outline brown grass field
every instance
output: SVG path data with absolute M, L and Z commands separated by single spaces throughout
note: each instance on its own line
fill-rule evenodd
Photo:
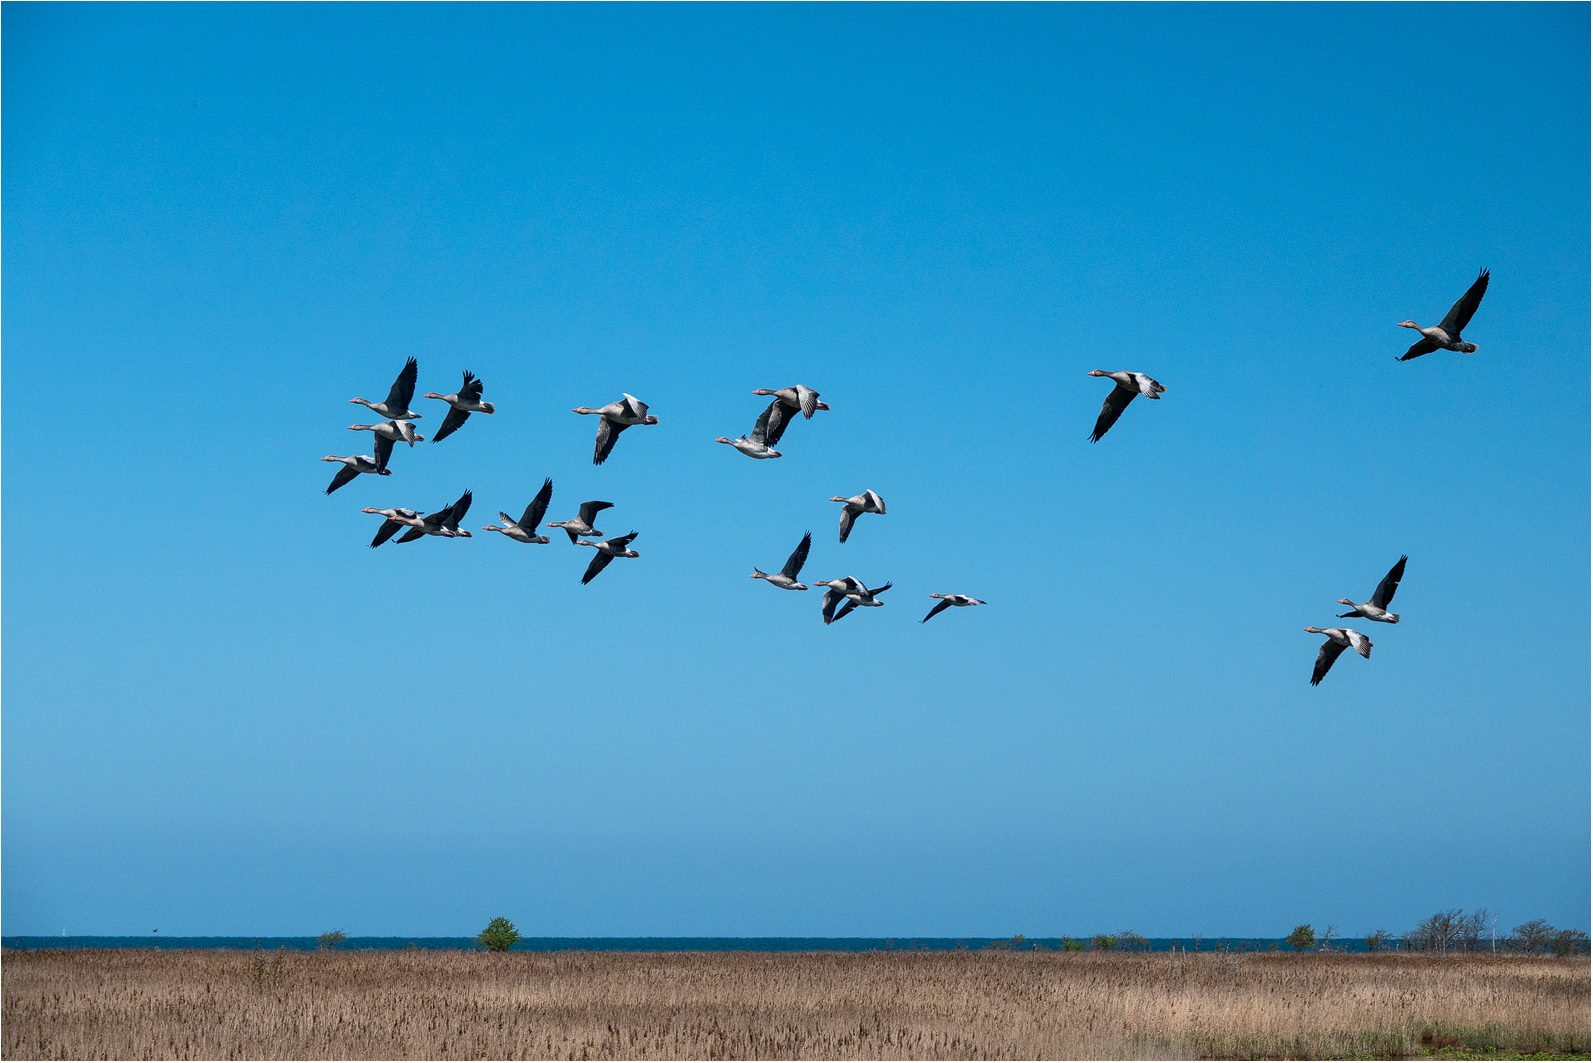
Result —
M 7 1059 L 655 1059 L 874 1059 L 1436 1058 L 1588 1057 L 1591 968 L 1587 959 L 1458 955 L 1003 953 L 552 953 L 382 952 L 258 953 L 225 951 L 7 950 L 0 959 L 0 1053 Z

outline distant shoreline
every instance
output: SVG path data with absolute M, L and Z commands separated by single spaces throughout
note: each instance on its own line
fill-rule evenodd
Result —
M 912 937 L 526 937 L 511 949 L 518 952 L 828 952 L 843 953 L 891 951 L 903 952 L 1014 949 L 1021 951 L 1062 951 L 1063 938 Z M 194 936 L 0 935 L 0 948 L 19 950 L 60 949 L 154 949 L 319 951 L 317 936 Z M 1124 951 L 1170 952 L 1295 952 L 1283 938 L 1202 937 L 1198 938 L 1147 938 L 1141 947 Z M 479 950 L 473 937 L 350 936 L 337 946 L 337 951 L 427 950 Z M 1370 953 L 1365 940 L 1358 938 L 1333 938 L 1329 952 Z M 1379 951 L 1400 951 L 1397 942 Z

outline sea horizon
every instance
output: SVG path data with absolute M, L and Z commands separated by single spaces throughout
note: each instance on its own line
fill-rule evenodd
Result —
M 529 952 L 585 951 L 604 952 L 713 952 L 736 951 L 775 952 L 848 952 L 984 950 L 992 946 L 1030 950 L 1058 951 L 1064 946 L 1062 937 L 954 937 L 906 936 L 882 937 L 587 936 L 583 937 L 523 937 L 510 950 Z M 0 948 L 22 950 L 57 949 L 157 949 L 321 951 L 318 935 L 223 935 L 167 936 L 143 935 L 0 935 Z M 1294 951 L 1283 937 L 1204 936 L 1175 938 L 1145 938 L 1140 951 L 1243 952 Z M 482 947 L 471 936 L 350 936 L 333 946 L 335 951 L 478 950 Z M 1369 952 L 1363 937 L 1331 938 L 1331 951 Z M 1094 935 L 1074 939 L 1087 944 Z M 1397 938 L 1384 947 L 1398 948 Z

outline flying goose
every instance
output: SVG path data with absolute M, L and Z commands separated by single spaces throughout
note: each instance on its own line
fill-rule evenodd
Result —
M 1464 353 L 1472 353 L 1478 350 L 1477 344 L 1462 341 L 1461 332 L 1471 319 L 1486 292 L 1489 281 L 1489 270 L 1481 269 L 1477 279 L 1460 299 L 1456 301 L 1438 326 L 1424 329 L 1411 320 L 1400 322 L 1398 326 L 1414 329 L 1421 333 L 1422 339 L 1413 344 L 1399 360 L 1409 360 L 1442 349 Z
M 485 384 L 468 370 L 463 372 L 463 382 L 459 391 L 448 396 L 429 391 L 422 397 L 446 401 L 451 407 L 433 439 L 434 443 L 446 438 L 464 424 L 472 412 L 483 412 L 490 415 L 495 412 L 495 404 L 480 399 Z
M 373 549 L 383 544 L 403 527 L 420 528 L 424 527 L 424 520 L 417 511 L 406 508 L 380 509 L 366 507 L 361 512 L 382 515 L 386 518 L 370 544 Z
M 1143 373 L 1128 371 L 1110 372 L 1095 370 L 1086 374 L 1093 377 L 1107 377 L 1115 381 L 1116 385 L 1105 400 L 1090 439 L 1091 443 L 1098 441 L 1112 426 L 1133 399 L 1142 394 L 1152 399 L 1157 399 L 1168 389 Z
M 809 554 L 811 543 L 811 532 L 805 532 L 803 539 L 791 554 L 780 573 L 769 575 L 756 568 L 749 578 L 761 578 L 782 589 L 804 591 L 809 588 L 799 582 L 797 578 Z
M 778 445 L 794 414 L 799 411 L 809 420 L 817 410 L 830 410 L 828 404 L 818 401 L 818 393 L 802 385 L 777 390 L 759 389 L 752 394 L 763 396 L 775 396 L 777 404 L 772 406 L 768 412 L 769 419 L 766 431 L 768 445 L 772 447 Z
M 658 418 L 648 414 L 649 406 L 627 393 L 622 393 L 622 399 L 599 408 L 576 407 L 572 412 L 585 415 L 598 415 L 600 419 L 595 441 L 593 465 L 601 465 L 607 459 L 614 446 L 619 434 L 629 427 L 636 425 L 658 425 Z
M 546 526 L 564 528 L 572 544 L 576 543 L 579 535 L 600 536 L 605 534 L 592 526 L 591 521 L 599 511 L 612 508 L 613 504 L 605 501 L 586 501 L 581 504 L 576 518 L 562 522 L 548 522 Z
M 537 528 L 548 507 L 551 498 L 552 488 L 551 478 L 546 478 L 538 493 L 528 505 L 519 521 L 515 521 L 500 510 L 499 517 L 504 523 L 503 527 L 492 525 L 485 526 L 482 530 L 497 531 L 518 542 L 529 544 L 548 544 L 550 541 L 548 537 L 537 534 Z
M 473 496 L 471 490 L 466 490 L 457 501 L 445 509 L 424 517 L 421 526 L 411 528 L 396 541 L 400 543 L 412 542 L 426 535 L 445 537 L 471 537 L 470 533 L 458 527 L 458 521 L 464 517 L 472 502 Z
M 424 437 L 415 432 L 413 422 L 389 420 L 375 425 L 367 425 L 357 424 L 348 426 L 350 430 L 373 431 L 375 440 L 375 457 L 378 465 L 386 467 L 396 441 L 403 439 L 412 447 L 416 441 L 424 441 Z
M 823 618 L 826 625 L 842 618 L 856 607 L 879 607 L 884 605 L 874 597 L 888 590 L 894 585 L 890 583 L 871 590 L 854 577 L 844 577 L 836 580 L 818 582 L 814 585 L 827 587 L 823 601 Z M 844 600 L 838 612 L 835 607 Z
M 731 445 L 743 454 L 756 459 L 782 458 L 781 452 L 772 448 L 777 439 L 769 439 L 769 429 L 772 413 L 781 408 L 781 402 L 777 398 L 759 416 L 751 433 L 733 440 L 725 437 L 717 437 L 716 442 Z
M 408 404 L 413 398 L 418 371 L 418 365 L 415 357 L 410 357 L 393 384 L 387 399 L 381 403 L 372 403 L 363 398 L 352 398 L 349 402 L 364 405 L 382 417 L 396 420 L 419 419 L 423 416 L 409 409 Z
M 1371 621 L 1397 624 L 1400 619 L 1399 614 L 1387 612 L 1386 608 L 1393 599 L 1403 575 L 1408 558 L 1403 554 L 1398 562 L 1393 566 L 1376 588 L 1370 601 L 1359 605 L 1348 599 L 1339 599 L 1337 604 L 1343 604 L 1351 607 L 1351 613 L 1337 614 L 1339 618 L 1359 617 Z
M 988 603 L 960 594 L 930 594 L 932 598 L 941 599 L 929 612 L 920 623 L 925 623 L 929 619 L 951 606 L 965 607 L 982 605 Z
M 366 455 L 338 456 L 323 456 L 322 461 L 342 462 L 345 467 L 338 471 L 325 491 L 328 495 L 350 482 L 362 473 L 386 476 L 392 474 L 385 466 L 385 462 L 378 462 L 375 458 Z
M 828 405 L 819 401 L 819 393 L 801 384 L 777 390 L 765 389 L 756 389 L 753 394 L 759 396 L 776 396 L 784 406 L 794 411 L 800 410 L 805 419 L 811 419 L 815 411 L 831 409 Z
M 616 557 L 636 558 L 640 556 L 638 552 L 630 548 L 630 543 L 639 535 L 635 530 L 626 535 L 599 542 L 594 542 L 582 539 L 577 544 L 593 547 L 598 551 L 587 568 L 580 582 L 584 585 L 588 583 L 598 574 Z
M 1344 628 L 1321 629 L 1314 627 L 1305 627 L 1304 632 L 1328 635 L 1328 640 L 1322 644 L 1316 660 L 1310 685 L 1318 685 L 1343 651 L 1352 646 L 1365 658 L 1369 659 L 1373 644 L 1367 636 L 1357 631 Z
M 849 497 L 833 496 L 830 501 L 844 503 L 839 526 L 839 541 L 844 544 L 848 539 L 853 523 L 858 515 L 865 513 L 886 514 L 886 507 L 882 498 L 872 490 L 866 490 L 862 495 Z

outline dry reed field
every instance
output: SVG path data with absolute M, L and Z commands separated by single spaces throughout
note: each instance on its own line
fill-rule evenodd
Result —
M 501 1059 L 1411 1058 L 1444 1052 L 1587 1054 L 1589 1048 L 1589 960 L 1475 955 L 996 953 L 565 953 L 367 952 L 277 953 L 129 950 L 46 950 L 3 954 L 3 1056 L 8 1059 L 357 1059 L 374 1058 Z

